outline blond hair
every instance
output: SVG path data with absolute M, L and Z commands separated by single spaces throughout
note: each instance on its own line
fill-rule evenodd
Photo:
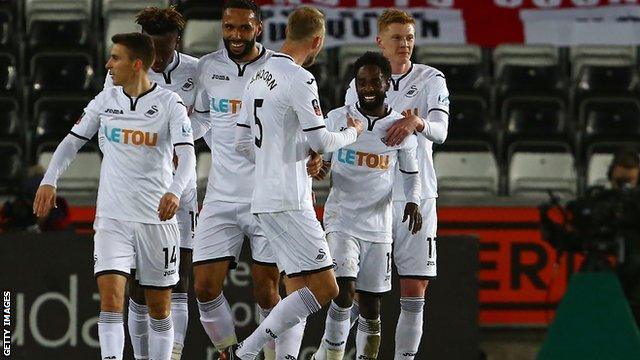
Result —
M 287 40 L 294 41 L 302 41 L 311 40 L 313 37 L 324 34 L 325 26 L 325 18 L 324 14 L 314 7 L 303 6 L 295 9 L 288 17 L 287 30 Z
M 384 31 L 390 25 L 395 23 L 402 24 L 410 24 L 415 25 L 415 19 L 408 13 L 404 11 L 398 9 L 392 8 L 393 9 L 384 10 L 380 17 L 379 16 L 377 24 L 378 30 L 378 34 Z

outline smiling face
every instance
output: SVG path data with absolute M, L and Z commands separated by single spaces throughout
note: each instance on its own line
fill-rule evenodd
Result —
M 382 109 L 386 95 L 386 91 L 390 88 L 389 79 L 385 78 L 379 66 L 373 65 L 367 65 L 359 68 L 356 75 L 355 83 L 360 107 L 364 110 L 371 112 Z
M 402 63 L 409 62 L 414 48 L 415 40 L 415 26 L 409 23 L 405 24 L 397 23 L 392 23 L 382 30 L 377 38 L 378 45 L 382 50 L 383 55 L 392 63 Z
M 257 37 L 262 33 L 262 26 L 253 11 L 247 9 L 229 8 L 224 11 L 222 21 L 222 32 L 224 45 L 231 59 L 243 62 L 248 61 L 256 42 Z

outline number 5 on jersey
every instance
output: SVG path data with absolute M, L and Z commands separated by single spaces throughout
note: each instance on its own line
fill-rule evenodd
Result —
M 260 133 L 260 137 L 255 136 L 255 145 L 259 148 L 261 148 L 263 136 L 263 128 L 259 118 L 258 119 L 257 110 L 258 108 L 262 107 L 264 100 L 265 99 L 254 99 L 254 104 L 253 111 L 255 122 L 255 123 L 258 127 Z

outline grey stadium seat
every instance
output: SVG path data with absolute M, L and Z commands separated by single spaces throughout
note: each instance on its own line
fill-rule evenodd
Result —
M 471 152 L 463 151 L 439 151 L 434 154 L 434 165 L 437 176 L 438 186 L 438 190 L 440 194 L 444 195 L 448 194 L 453 195 L 457 194 L 472 195 L 497 195 L 498 191 L 499 182 L 497 161 L 494 155 L 490 150 L 485 151 L 475 151 Z
M 57 188 L 60 195 L 72 197 L 87 196 L 92 196 L 97 192 L 100 175 L 100 168 L 101 160 L 100 153 L 96 151 L 87 151 L 85 152 L 79 152 L 76 157 L 59 179 Z M 41 152 L 38 158 L 38 164 L 46 168 L 51 160 L 53 153 L 49 152 Z
M 132 14 L 134 15 L 146 7 L 158 7 L 162 8 L 168 6 L 169 2 L 168 0 L 102 0 L 102 14 L 104 19 L 107 19 L 119 14 Z
M 135 18 L 128 16 L 119 16 L 114 18 L 109 19 L 106 25 L 104 42 L 105 58 L 108 58 L 109 56 L 112 44 L 111 39 L 113 35 L 120 33 L 141 32 L 141 27 L 135 23 Z
M 509 195 L 523 196 L 546 197 L 547 190 L 551 190 L 559 195 L 568 196 L 575 196 L 577 191 L 577 177 L 574 158 L 570 152 L 541 152 L 517 151 L 510 157 L 509 168 Z
M 609 166 L 614 156 L 612 153 L 596 153 L 592 154 L 588 160 L 588 164 L 587 175 L 586 183 L 588 187 L 595 186 L 606 186 L 609 184 L 609 180 L 607 174 Z
M 187 21 L 182 38 L 182 51 L 196 57 L 200 57 L 204 55 L 215 51 L 222 47 L 221 34 L 221 26 L 219 20 L 207 20 L 193 19 Z
M 31 23 L 35 20 L 44 20 L 48 19 L 63 20 L 91 20 L 93 0 L 26 0 L 25 5 L 25 17 L 27 25 L 27 31 L 30 27 Z

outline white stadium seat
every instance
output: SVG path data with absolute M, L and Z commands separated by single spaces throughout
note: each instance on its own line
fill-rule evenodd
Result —
M 112 18 L 114 14 L 122 14 L 122 13 L 135 15 L 137 13 L 141 10 L 147 7 L 158 7 L 163 8 L 168 6 L 169 2 L 168 0 L 102 0 L 102 14 L 104 19 Z
M 96 151 L 88 151 L 86 152 L 79 152 L 74 160 L 60 178 L 57 185 L 58 193 L 63 196 L 72 196 L 93 195 L 97 192 L 100 175 L 100 170 L 101 160 L 100 153 Z M 49 152 L 41 152 L 38 158 L 38 164 L 46 169 L 51 159 L 53 153 Z
M 459 151 L 439 151 L 434 154 L 434 165 L 437 176 L 439 194 L 490 195 L 497 195 L 499 182 L 497 161 L 491 151 L 475 151 L 471 152 Z
M 219 20 L 199 20 L 195 19 L 187 21 L 182 38 L 182 51 L 195 57 L 199 57 L 217 50 L 222 46 L 221 37 L 221 28 Z
M 26 0 L 25 5 L 25 17 L 28 29 L 34 20 L 45 20 L 49 19 L 62 20 L 91 20 L 92 16 L 92 10 L 93 0 Z
M 574 160 L 572 154 L 568 153 L 555 152 L 551 153 L 539 152 L 515 152 L 511 157 L 509 165 L 509 195 L 524 196 L 546 197 L 547 190 L 551 190 L 555 192 L 559 195 L 570 196 L 575 196 L 577 191 L 577 178 Z
M 474 64 L 482 62 L 482 57 L 481 48 L 476 45 L 452 44 L 443 45 L 441 44 L 436 44 L 432 45 L 421 46 L 416 52 L 416 57 L 419 63 L 429 64 L 433 63 L 442 64 Z
M 609 180 L 607 176 L 608 169 L 613 159 L 614 155 L 610 153 L 598 153 L 591 155 L 588 161 L 587 176 L 587 187 L 596 186 L 606 186 L 609 184 Z
M 135 21 L 133 17 L 125 16 L 120 16 L 108 20 L 105 31 L 105 37 L 104 41 L 105 49 L 105 58 L 106 60 L 109 56 L 112 44 L 111 39 L 113 35 L 121 33 L 141 32 L 141 28 Z

